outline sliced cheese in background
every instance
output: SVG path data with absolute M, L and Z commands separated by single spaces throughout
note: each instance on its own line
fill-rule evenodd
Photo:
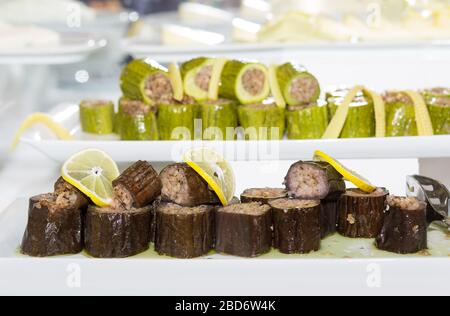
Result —
M 192 44 L 213 45 L 217 45 L 225 42 L 225 36 L 221 34 L 198 29 L 171 24 L 163 25 L 161 33 L 161 39 L 163 45 L 188 45 Z
M 260 0 L 243 0 L 241 4 L 240 11 L 240 16 L 246 19 L 254 21 L 265 21 L 271 18 L 273 10 L 270 1 Z
M 197 25 L 200 24 L 206 25 L 211 24 L 226 24 L 231 23 L 232 19 L 235 18 L 233 14 L 225 10 L 220 9 L 207 5 L 196 3 L 190 3 L 189 2 L 180 4 L 178 11 L 180 20 L 184 23 Z
M 234 41 L 241 42 L 251 42 L 249 43 L 257 42 L 258 38 L 258 33 L 261 29 L 261 24 L 256 23 L 240 18 L 235 18 L 232 23 L 233 27 L 232 36 Z

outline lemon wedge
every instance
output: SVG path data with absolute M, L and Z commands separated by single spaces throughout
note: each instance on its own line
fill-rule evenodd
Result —
M 27 117 L 21 124 L 18 130 L 15 135 L 14 139 L 10 148 L 10 151 L 14 151 L 19 143 L 22 136 L 29 128 L 37 124 L 42 124 L 53 132 L 59 139 L 64 140 L 72 140 L 73 137 L 68 130 L 61 125 L 54 121 L 52 117 L 46 114 L 42 113 L 34 113 Z
M 183 160 L 205 180 L 213 191 L 215 192 L 223 205 L 227 206 L 234 197 L 236 184 L 235 183 L 235 178 L 233 170 L 227 161 L 213 150 L 209 148 L 197 148 L 189 151 L 184 155 Z
M 314 160 L 319 161 L 324 161 L 328 163 L 334 167 L 344 178 L 352 183 L 358 187 L 358 188 L 367 193 L 372 193 L 378 188 L 372 184 L 366 179 L 355 172 L 349 169 L 344 166 L 338 161 L 325 153 L 321 151 L 316 151 L 314 155 Z
M 93 203 L 100 207 L 105 207 L 111 205 L 113 201 L 113 189 L 112 182 L 120 175 L 118 167 L 111 157 L 102 151 L 95 149 L 88 149 L 78 153 L 69 158 L 64 164 L 62 168 L 62 177 L 69 183 L 78 189 L 91 199 Z

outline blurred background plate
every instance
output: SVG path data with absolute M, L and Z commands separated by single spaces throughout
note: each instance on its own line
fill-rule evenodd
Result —
M 50 46 L 39 46 L 19 48 L 10 48 L 0 47 L 0 64 L 29 64 L 40 65 L 65 64 L 79 62 L 86 59 L 90 55 L 102 48 L 106 45 L 106 40 L 102 37 L 91 34 L 75 33 L 66 33 L 62 34 L 60 43 Z

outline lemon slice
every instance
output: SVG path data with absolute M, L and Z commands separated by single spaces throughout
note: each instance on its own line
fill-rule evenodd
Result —
M 418 131 L 419 136 L 434 136 L 434 131 L 433 126 L 428 108 L 421 94 L 415 91 L 411 90 L 406 90 L 405 93 L 410 97 L 414 104 L 416 120 Z
M 364 90 L 364 86 L 357 86 L 350 91 L 346 96 L 342 104 L 338 108 L 334 116 L 329 125 L 322 138 L 325 139 L 335 139 L 339 138 L 343 129 L 348 116 L 350 105 L 358 94 L 359 93 Z
M 213 65 L 213 69 L 209 87 L 208 96 L 210 100 L 214 101 L 218 100 L 219 96 L 219 90 L 221 78 L 222 73 L 225 66 L 228 61 L 228 59 L 224 58 L 219 58 L 217 59 L 216 59 Z
M 366 179 L 355 172 L 349 169 L 344 166 L 338 161 L 325 153 L 321 151 L 316 151 L 314 155 L 314 160 L 319 161 L 324 161 L 328 163 L 334 167 L 345 179 L 351 182 L 364 192 L 371 193 L 375 191 L 378 188 L 372 184 Z
M 102 151 L 94 149 L 89 149 L 78 153 L 69 158 L 62 167 L 62 176 L 64 180 L 73 185 L 91 199 L 97 206 L 104 207 L 111 205 L 113 200 L 113 192 L 112 181 L 119 177 L 119 171 L 117 165 L 107 154 Z
M 180 70 L 178 64 L 174 63 L 173 63 L 168 66 L 169 71 L 169 75 L 173 89 L 174 95 L 174 99 L 177 101 L 182 101 L 184 97 L 183 81 L 182 78 Z
M 235 178 L 233 170 L 227 161 L 213 150 L 209 148 L 197 148 L 189 151 L 184 155 L 183 160 L 203 178 L 217 195 L 224 206 L 227 206 L 234 197 L 235 189 Z
M 386 118 L 385 103 L 382 97 L 377 93 L 373 91 L 366 89 L 365 88 L 365 92 L 372 98 L 374 105 L 375 112 L 376 132 L 376 136 L 377 138 L 381 138 L 386 136 Z
M 287 105 L 280 87 L 277 76 L 277 72 L 278 66 L 272 64 L 269 68 L 269 81 L 272 93 L 273 96 L 278 107 L 285 109 Z
M 59 124 L 54 121 L 52 117 L 46 114 L 40 113 L 34 113 L 27 117 L 21 124 L 15 136 L 10 149 L 12 151 L 14 151 L 19 143 L 22 136 L 29 128 L 37 124 L 42 124 L 53 132 L 59 139 L 64 140 L 72 140 L 73 136 L 69 132 L 69 131 Z

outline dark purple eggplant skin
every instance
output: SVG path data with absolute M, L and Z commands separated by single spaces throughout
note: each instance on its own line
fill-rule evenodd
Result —
M 388 191 L 386 191 L 385 195 L 375 196 L 368 195 L 366 196 L 352 196 L 347 194 L 343 194 L 340 200 L 339 205 L 338 232 L 343 236 L 350 238 L 364 238 L 369 239 L 376 238 L 382 228 L 387 209 L 387 201 Z M 350 189 L 347 192 L 355 190 Z
M 160 196 L 162 185 L 159 176 L 150 163 L 143 161 L 138 161 L 124 171 L 117 179 L 113 181 L 113 188 L 121 190 L 126 190 L 132 199 L 131 205 L 124 205 L 128 208 L 140 208 L 145 207 L 151 204 Z
M 72 208 L 52 210 L 45 206 L 40 204 L 41 196 L 31 197 L 29 204 L 29 209 L 28 222 L 21 246 L 21 253 L 34 257 L 48 257 L 62 255 L 79 254 L 83 249 L 83 238 L 82 234 L 83 226 L 83 210 Z
M 293 209 L 287 210 L 275 208 L 272 206 L 274 229 L 274 248 L 278 249 L 281 253 L 288 254 L 306 254 L 311 252 L 320 250 L 321 244 L 321 224 L 320 220 L 321 206 L 319 203 L 317 206 L 311 208 L 301 209 Z
M 181 213 L 173 214 L 165 213 L 161 211 L 161 206 L 174 205 L 170 203 L 161 202 L 156 210 L 156 222 L 155 249 L 160 255 L 164 255 L 180 259 L 190 259 L 200 257 L 206 255 L 214 248 L 215 238 L 215 207 L 211 206 L 201 206 L 204 210 L 203 212 L 194 214 Z
M 258 257 L 267 253 L 271 250 L 272 244 L 272 214 L 269 208 L 265 214 L 258 216 L 245 214 L 227 213 L 219 209 L 216 214 L 216 252 L 236 256 L 250 258 Z
M 380 233 L 376 239 L 376 245 L 378 249 L 399 254 L 414 254 L 427 249 L 427 231 L 428 225 L 426 217 L 426 212 L 425 208 L 420 210 L 406 210 L 396 207 L 391 206 L 388 215 L 385 217 L 384 224 Z
M 152 208 L 148 207 L 139 209 L 125 210 L 119 209 L 116 211 L 105 211 L 95 206 L 89 206 L 86 217 L 85 240 L 87 253 L 93 257 L 100 258 L 124 258 L 133 256 L 149 250 L 151 238 L 151 224 Z
M 321 200 L 321 235 L 323 239 L 337 232 L 338 209 L 339 200 L 333 199 L 329 200 Z

